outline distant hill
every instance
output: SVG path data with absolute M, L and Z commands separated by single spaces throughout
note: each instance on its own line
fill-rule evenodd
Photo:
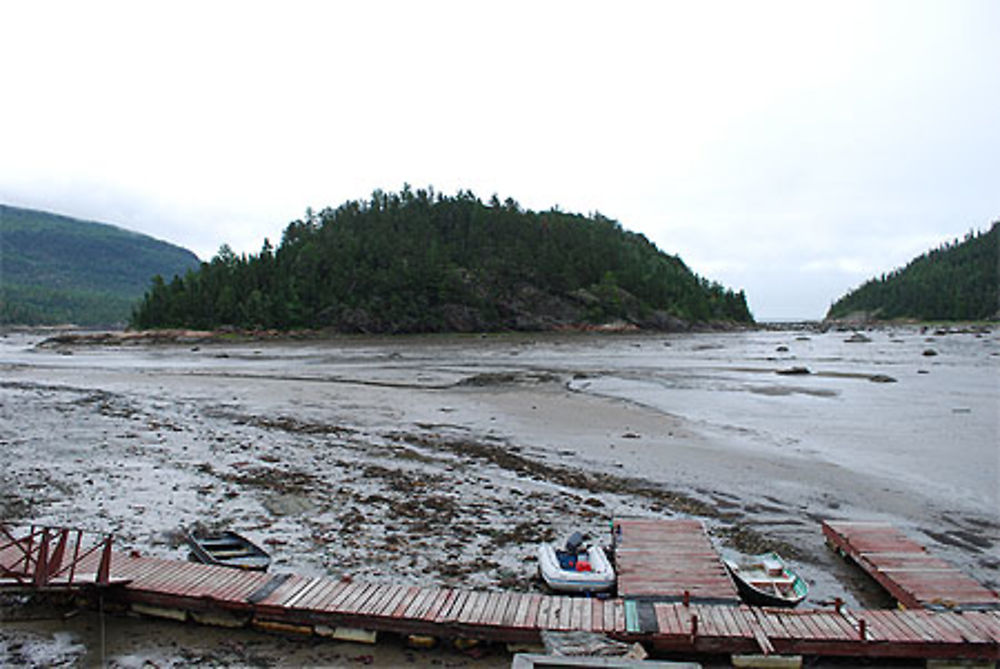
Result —
M 996 221 L 988 232 L 969 233 L 962 242 L 949 243 L 916 258 L 905 267 L 867 282 L 838 300 L 829 310 L 827 319 L 841 319 L 860 315 L 876 319 L 963 320 L 984 320 L 1000 318 L 1000 224 Z
M 523 209 L 510 198 L 501 203 L 495 195 L 487 204 L 466 190 L 451 197 L 406 187 L 399 195 L 376 191 L 368 201 L 351 201 L 289 224 L 276 250 L 266 240 L 260 254 L 237 257 L 225 248 L 194 275 L 154 285 L 137 311 L 132 325 L 141 328 L 234 326 L 244 328 L 329 328 L 340 331 L 373 333 L 513 330 L 538 330 L 616 323 L 648 328 L 680 328 L 709 321 L 752 323 L 743 292 L 735 293 L 693 274 L 678 257 L 664 254 L 643 236 L 623 230 L 619 223 L 597 214 L 587 217 L 554 210 L 538 212 Z
M 81 220 L 39 211 L 0 205 L 0 324 L 50 325 L 72 323 L 80 325 L 109 325 L 126 323 L 136 302 L 143 297 L 155 274 L 170 277 L 198 268 L 199 261 L 193 253 L 180 247 L 111 225 Z

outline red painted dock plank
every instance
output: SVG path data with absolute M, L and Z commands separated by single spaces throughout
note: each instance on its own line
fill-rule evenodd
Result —
M 431 591 L 425 588 L 419 588 L 409 600 L 409 604 L 402 613 L 400 617 L 404 617 L 408 618 L 419 617 L 418 614 L 426 599 L 431 595 Z
M 550 613 L 550 620 L 552 620 L 553 628 L 561 630 L 569 630 L 572 611 L 574 605 L 579 599 L 571 597 L 562 597 L 558 611 L 558 615 L 553 621 Z
M 662 604 L 654 604 L 654 611 L 656 615 L 659 632 L 664 635 L 674 635 L 679 634 L 677 617 L 672 605 Z
M 227 582 L 232 576 L 228 573 L 234 570 L 227 570 L 222 567 L 217 570 L 205 570 L 203 575 L 193 574 L 186 577 L 186 583 L 182 586 L 178 586 L 177 594 L 180 596 L 193 597 L 199 597 L 214 591 L 222 582 Z
M 340 606 L 339 610 L 352 615 L 357 615 L 364 604 L 374 595 L 380 591 L 383 586 L 377 583 L 361 584 L 356 584 L 356 590 L 354 594 L 346 599 Z
M 461 611 L 457 613 L 456 622 L 463 624 L 469 624 L 479 613 L 485 605 L 485 601 L 488 596 L 487 592 L 472 592 L 467 599 L 462 607 Z
M 372 615 L 378 617 L 391 617 L 406 596 L 408 591 L 408 587 L 400 585 L 394 586 L 388 595 L 382 599 L 378 606 L 372 609 Z
M 498 625 L 503 628 L 512 629 L 519 610 L 523 601 L 529 598 L 529 595 L 522 593 L 507 593 L 508 595 L 502 613 L 499 614 Z
M 299 603 L 300 608 L 308 610 L 323 610 L 323 604 L 331 599 L 347 585 L 341 581 L 333 579 L 327 579 L 321 588 L 315 591 L 308 597 L 302 599 Z
M 290 603 L 296 601 L 299 594 L 313 587 L 321 581 L 312 577 L 304 577 L 286 591 L 282 592 L 282 588 L 276 589 L 274 594 L 281 593 L 281 597 L 274 600 L 273 605 L 277 607 L 286 608 L 290 608 Z M 272 604 L 268 600 L 267 604 Z
M 506 608 L 512 595 L 508 593 L 499 592 L 495 593 L 483 615 L 482 624 L 494 627 L 502 627 L 502 619 Z
M 456 595 L 448 606 L 442 608 L 441 612 L 435 620 L 437 623 L 449 624 L 457 620 L 458 614 L 471 593 L 465 590 L 456 592 Z
M 517 613 L 521 610 L 521 606 L 523 602 L 530 600 L 530 595 L 518 592 L 511 594 L 507 601 L 507 606 L 504 610 L 503 615 L 500 619 L 500 626 L 506 629 L 514 629 L 514 624 L 517 619 Z
M 421 619 L 423 621 L 433 621 L 437 619 L 441 612 L 446 610 L 454 600 L 459 593 L 453 589 L 448 588 L 441 591 L 434 604 Z
M 303 608 L 301 602 L 328 583 L 328 579 L 320 578 L 311 578 L 300 588 L 299 588 L 285 600 L 280 605 L 286 608 Z
M 517 628 L 530 628 L 534 627 L 534 616 L 537 611 L 537 606 L 541 596 L 539 595 L 529 595 L 522 598 L 522 602 L 518 610 L 514 621 L 513 626 Z
M 336 595 L 324 604 L 324 610 L 330 613 L 335 613 L 347 610 L 346 606 L 348 602 L 357 598 L 366 587 L 365 583 L 350 582 Z
M 245 574 L 242 579 L 235 580 L 231 583 L 223 587 L 216 593 L 210 596 L 235 603 L 245 604 L 248 597 L 249 597 L 270 582 L 273 576 L 261 573 L 255 573 L 253 574 Z
M 712 546 L 700 521 L 689 519 L 620 518 L 615 520 L 613 531 L 619 595 L 628 598 L 682 599 L 687 591 L 693 601 L 712 601 L 737 603 L 739 599 L 734 585 L 719 557 Z
M 410 586 L 400 585 L 393 585 L 387 594 L 381 600 L 376 607 L 372 608 L 372 614 L 381 617 L 393 617 L 397 615 L 397 611 L 407 608 L 403 605 L 408 601 L 412 601 L 414 596 Z M 422 591 L 417 591 L 418 595 Z
M 154 558 L 141 558 L 126 557 L 115 555 L 112 559 L 112 563 L 111 567 L 112 573 L 119 577 L 129 579 L 134 583 L 138 582 L 147 575 L 162 568 L 167 561 Z
M 550 596 L 544 596 L 539 602 L 539 604 L 534 616 L 533 627 L 537 629 L 548 629 L 547 620 L 548 622 L 548 615 L 554 598 Z
M 372 617 L 376 611 L 387 604 L 397 592 L 397 586 L 390 584 L 381 584 L 357 610 L 358 615 L 364 617 Z
M 507 628 L 514 628 L 518 613 L 522 607 L 529 599 L 528 595 L 520 593 L 511 593 L 510 598 L 499 622 L 500 626 Z
M 403 596 L 397 604 L 396 608 L 392 609 L 388 614 L 392 617 L 402 617 L 412 603 L 414 598 L 418 596 L 421 591 L 421 588 L 414 586 L 409 586 Z
M 579 625 L 579 629 L 591 631 L 594 631 L 594 621 L 593 614 L 594 606 L 592 602 L 594 600 L 584 600 L 581 612 L 582 616 Z
M 241 574 L 231 574 L 233 570 L 229 570 L 219 573 L 207 570 L 204 578 L 192 582 L 185 592 L 179 593 L 187 596 L 196 597 L 202 597 L 219 598 L 218 595 L 225 586 L 238 582 L 242 583 L 244 579 Z
M 821 528 L 829 543 L 849 556 L 904 606 L 909 608 L 938 607 L 966 609 L 979 608 L 1000 608 L 1000 595 L 979 583 L 952 565 L 929 554 L 924 547 L 907 537 L 895 527 L 886 523 L 875 522 L 863 523 L 855 522 L 825 521 Z
M 483 592 L 475 604 L 466 620 L 467 623 L 473 625 L 481 624 L 485 615 L 493 603 L 497 593 L 489 592 Z
M 177 590 L 185 584 L 187 579 L 196 574 L 203 574 L 202 570 L 191 570 L 191 563 L 162 561 L 158 569 L 132 581 L 132 588 L 151 590 L 168 594 L 176 594 Z

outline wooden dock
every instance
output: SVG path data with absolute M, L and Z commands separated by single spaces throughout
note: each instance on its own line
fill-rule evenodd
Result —
M 1000 659 L 1000 611 L 878 611 L 838 609 L 807 610 L 761 609 L 742 605 L 694 602 L 694 588 L 688 603 L 639 597 L 604 599 L 365 582 L 286 574 L 271 574 L 113 552 L 104 597 L 143 614 L 216 625 L 249 626 L 282 633 L 337 637 L 342 630 L 360 630 L 513 643 L 540 643 L 542 631 L 583 631 L 603 634 L 625 642 L 640 642 L 665 654 L 750 653 L 899 658 L 933 658 Z M 95 578 L 102 555 L 97 551 L 78 560 L 77 571 Z M 636 548 L 643 533 L 629 535 L 628 523 L 621 531 L 627 549 L 630 535 Z M 13 559 L 24 552 L 0 551 L 0 568 Z M 698 524 L 688 528 L 707 541 Z M 87 587 L 82 577 L 75 587 Z
M 912 609 L 916 608 L 972 610 L 1000 609 L 1000 595 L 979 583 L 949 563 L 930 554 L 926 548 L 910 539 L 888 523 L 827 521 L 821 527 L 829 544 L 856 563 L 894 597 L 902 606 Z
M 234 623 L 293 632 L 320 633 L 340 627 L 451 638 L 467 638 L 515 643 L 539 643 L 541 630 L 586 630 L 620 636 L 625 633 L 624 601 L 617 599 L 599 599 L 524 593 L 425 587 L 244 571 L 189 562 L 115 555 L 113 576 L 130 581 L 121 591 L 120 599 L 144 612 L 174 619 L 176 612 L 188 612 L 196 619 L 205 614 L 225 612 Z
M 1000 616 L 995 612 L 948 612 L 844 609 L 798 610 L 723 606 L 667 603 L 653 603 L 659 630 L 649 636 L 650 644 L 659 651 L 710 653 L 761 653 L 765 654 L 858 657 L 1000 659 Z
M 740 600 L 736 587 L 717 553 L 714 549 L 700 521 L 687 519 L 620 518 L 613 522 L 614 551 L 618 582 L 618 595 L 624 598 L 664 601 L 686 601 L 704 603 L 738 604 Z
M 115 554 L 112 564 L 113 579 L 129 581 L 115 596 L 141 613 L 175 619 L 254 627 L 283 633 L 332 635 L 340 628 L 512 643 L 540 643 L 543 630 L 594 632 L 629 642 L 642 642 L 661 652 L 684 654 L 749 653 L 871 657 L 1000 659 L 1000 611 L 884 611 L 836 609 L 810 610 L 765 609 L 736 605 L 588 598 L 545 595 L 539 593 L 495 592 L 363 582 L 284 574 L 271 575 L 187 562 Z

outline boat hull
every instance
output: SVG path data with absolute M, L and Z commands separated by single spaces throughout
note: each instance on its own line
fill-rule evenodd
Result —
M 270 564 L 270 557 L 265 551 L 243 536 L 231 531 L 228 531 L 209 536 L 195 536 L 187 533 L 185 537 L 190 549 L 190 559 L 202 563 L 253 571 L 266 571 Z
M 731 575 L 744 602 L 754 606 L 781 607 L 788 608 L 795 607 L 804 600 L 808 592 L 808 588 L 804 580 L 789 569 L 777 554 L 770 553 L 759 556 L 749 563 L 739 564 L 726 560 L 725 564 Z
M 587 549 L 588 559 L 591 567 L 589 571 L 577 571 L 563 568 L 560 564 L 556 549 L 549 544 L 541 544 L 538 550 L 539 570 L 543 580 L 549 588 L 557 592 L 580 593 L 602 593 L 611 591 L 615 585 L 615 573 L 601 546 L 592 546 Z

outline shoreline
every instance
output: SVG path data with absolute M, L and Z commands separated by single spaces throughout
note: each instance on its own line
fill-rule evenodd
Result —
M 376 333 L 350 332 L 327 329 L 277 330 L 246 330 L 231 328 L 204 330 L 169 328 L 146 330 L 133 330 L 129 328 L 94 328 L 78 327 L 71 324 L 55 326 L 27 326 L 11 325 L 0 327 L 0 336 L 7 334 L 42 334 L 49 335 L 37 346 L 44 347 L 211 344 L 328 342 L 349 341 L 390 341 L 400 339 L 496 338 L 526 336 L 531 337 L 587 335 L 628 336 L 667 336 L 673 334 L 704 334 L 734 332 L 811 332 L 815 333 L 904 329 L 918 329 L 922 332 L 933 331 L 940 336 L 947 334 L 988 334 L 1000 326 L 1000 321 L 925 321 L 910 319 L 876 320 L 821 319 L 815 320 L 763 321 L 748 324 L 726 322 L 691 324 L 675 329 L 651 329 L 624 322 L 601 324 L 562 325 L 542 330 L 507 330 L 476 332 L 426 332 Z
M 613 515 L 701 517 L 723 555 L 778 547 L 808 579 L 817 602 L 840 596 L 850 603 L 884 605 L 884 594 L 825 548 L 818 519 L 859 517 L 894 520 L 937 553 L 996 584 L 1000 565 L 988 558 L 1000 540 L 1000 522 L 962 499 L 919 490 L 920 484 L 863 471 L 874 458 L 848 468 L 837 459 L 869 456 L 819 452 L 822 443 L 840 444 L 838 411 L 884 407 L 885 417 L 850 414 L 869 432 L 888 419 L 898 430 L 910 400 L 923 396 L 927 382 L 954 383 L 965 393 L 969 370 L 997 364 L 998 338 L 963 334 L 936 340 L 942 355 L 930 360 L 919 354 L 928 345 L 918 331 L 879 335 L 869 344 L 846 343 L 842 333 L 758 332 L 593 335 L 532 333 L 398 337 L 356 336 L 317 341 L 180 343 L 169 345 L 35 347 L 42 336 L 0 339 L 0 404 L 6 426 L 0 437 L 14 468 L 0 475 L 8 492 L 0 500 L 4 516 L 61 525 L 84 522 L 115 533 L 124 546 L 150 555 L 184 558 L 175 530 L 199 521 L 232 527 L 273 548 L 277 569 L 362 579 L 533 591 L 533 547 L 540 541 L 560 541 L 577 528 L 602 540 Z M 983 419 L 978 405 L 954 414 L 943 404 L 955 426 Z M 897 384 L 871 384 L 870 372 L 886 370 L 901 379 Z M 781 376 L 792 360 L 816 372 L 805 376 Z M 823 428 L 807 440 L 799 431 L 818 418 Z

